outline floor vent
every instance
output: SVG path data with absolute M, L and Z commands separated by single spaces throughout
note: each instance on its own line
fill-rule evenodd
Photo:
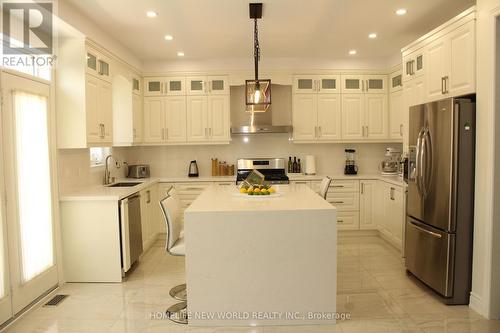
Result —
M 43 306 L 48 306 L 53 307 L 57 306 L 65 299 L 70 295 L 59 294 L 57 295 L 55 295 L 51 300 L 44 304 L 46 305 Z

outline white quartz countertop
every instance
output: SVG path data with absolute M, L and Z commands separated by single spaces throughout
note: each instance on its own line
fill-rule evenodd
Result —
M 213 185 L 207 188 L 185 211 L 186 214 L 208 212 L 245 212 L 282 211 L 315 210 L 331 210 L 335 208 L 308 187 L 300 184 L 292 184 L 288 185 L 273 185 L 279 195 L 275 197 L 267 196 L 257 196 L 241 195 L 236 186 L 224 187 Z
M 235 181 L 235 176 L 225 176 L 217 177 L 207 176 L 205 177 L 158 177 L 143 179 L 119 179 L 115 182 L 139 182 L 142 184 L 131 187 L 120 187 L 114 188 L 98 184 L 80 186 L 76 188 L 72 188 L 60 193 L 60 201 L 79 201 L 106 200 L 117 201 L 122 199 L 157 183 L 186 182 L 230 182 Z M 333 179 L 342 180 L 346 179 L 361 180 L 381 180 L 397 186 L 407 186 L 400 176 L 390 176 L 362 174 L 351 176 L 340 174 L 338 175 L 328 175 Z M 289 174 L 290 181 L 319 181 L 327 175 L 311 175 Z

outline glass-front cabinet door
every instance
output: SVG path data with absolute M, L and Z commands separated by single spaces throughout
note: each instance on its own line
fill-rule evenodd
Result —
M 135 77 L 133 78 L 132 79 L 132 89 L 133 93 L 138 94 L 140 95 L 141 91 L 141 88 L 140 79 Z
M 86 59 L 86 70 L 89 74 L 98 75 L 98 61 L 97 52 L 89 48 L 87 48 Z
M 185 82 L 186 82 L 184 77 L 167 77 L 165 81 L 167 95 L 172 96 L 176 96 L 185 95 L 186 93 Z
M 105 59 L 99 59 L 98 61 L 99 69 L 98 73 L 101 77 L 102 78 L 109 81 L 110 79 L 111 81 L 110 66 L 109 61 Z
M 341 76 L 342 84 L 342 92 L 345 93 L 362 93 L 366 90 L 364 78 L 362 75 L 343 75 Z
M 314 75 L 299 75 L 294 77 L 293 82 L 293 92 L 302 94 L 305 93 L 316 93 L 317 89 L 317 77 Z
M 402 90 L 403 75 L 401 71 L 399 71 L 391 74 L 389 78 L 390 90 L 391 93 L 394 92 Z
M 321 75 L 323 76 L 318 76 L 317 81 L 318 93 L 340 93 L 340 76 L 338 75 L 324 75 L 326 76 Z
M 208 80 L 208 90 L 211 95 L 225 95 L 229 94 L 229 90 L 227 77 L 225 76 L 209 76 L 207 82 Z
M 153 77 L 149 77 L 151 78 L 144 78 L 144 95 L 147 96 L 159 96 L 163 95 L 164 91 L 163 84 L 164 86 L 163 78 Z
M 204 76 L 196 76 L 192 77 L 187 77 L 186 79 L 187 89 L 188 95 L 205 95 L 208 93 L 206 79 L 208 79 Z
M 365 92 L 374 94 L 387 93 L 387 76 L 385 75 L 366 75 L 364 79 Z

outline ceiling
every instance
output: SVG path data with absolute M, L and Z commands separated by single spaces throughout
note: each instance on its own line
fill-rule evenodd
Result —
M 348 50 L 357 49 L 357 58 L 376 59 L 394 57 L 401 48 L 474 4 L 474 0 L 264 0 L 263 17 L 259 22 L 260 45 L 263 58 L 305 58 L 318 59 L 349 58 Z M 120 42 L 142 61 L 169 61 L 178 59 L 177 52 L 184 51 L 186 60 L 237 58 L 251 57 L 253 50 L 253 25 L 248 13 L 248 1 L 232 0 L 67 0 L 98 26 Z M 152 9 L 159 14 L 156 18 L 147 18 L 145 12 Z M 409 11 L 403 16 L 394 15 L 397 8 L 405 8 Z M 174 40 L 168 42 L 163 39 L 166 34 L 174 35 Z M 367 35 L 374 32 L 379 36 L 372 41 Z

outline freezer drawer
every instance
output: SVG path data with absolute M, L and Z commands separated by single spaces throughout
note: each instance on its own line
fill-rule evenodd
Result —
M 406 226 L 405 251 L 406 257 L 406 267 L 409 271 L 426 284 L 445 297 L 451 297 L 453 294 L 453 264 L 454 260 L 453 256 L 455 243 L 455 234 L 446 233 L 417 221 L 410 217 L 407 217 Z

